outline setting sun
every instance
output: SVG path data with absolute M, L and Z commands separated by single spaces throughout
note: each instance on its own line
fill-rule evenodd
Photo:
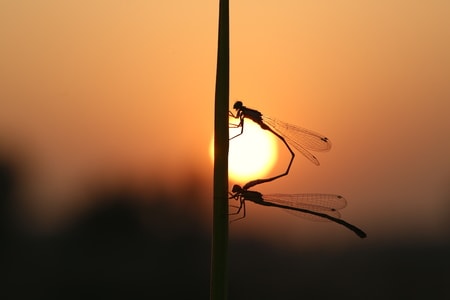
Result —
M 265 176 L 272 168 L 277 158 L 278 151 L 276 138 L 269 132 L 261 129 L 259 125 L 250 121 L 245 123 L 245 129 L 242 135 L 230 140 L 229 151 L 229 176 L 231 180 L 242 183 Z M 230 128 L 230 138 L 240 133 L 241 128 Z M 210 156 L 213 161 L 214 156 L 213 153 L 214 148 L 213 137 L 210 144 Z

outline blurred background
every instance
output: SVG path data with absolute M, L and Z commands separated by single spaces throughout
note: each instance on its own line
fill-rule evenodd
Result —
M 0 171 L 2 272 L 7 274 L 3 290 L 12 299 L 90 298 L 155 296 L 208 298 L 209 274 L 212 201 L 212 163 L 208 152 L 213 130 L 214 92 L 217 37 L 218 1 L 104 1 L 0 1 Z M 317 154 L 322 166 L 316 167 L 298 154 L 288 177 L 257 188 L 261 193 L 338 193 L 349 201 L 342 218 L 366 231 L 369 238 L 361 240 L 339 225 L 323 222 L 310 222 L 275 209 L 247 204 L 247 219 L 230 225 L 230 299 L 362 298 L 444 298 L 449 296 L 450 262 L 448 257 L 450 234 L 450 122 L 447 115 L 450 110 L 450 4 L 445 1 L 376 1 L 360 3 L 352 1 L 257 1 L 231 2 L 231 73 L 230 108 L 236 99 L 263 113 L 325 134 L 333 144 L 331 152 Z M 281 147 L 275 174 L 285 168 L 290 156 Z

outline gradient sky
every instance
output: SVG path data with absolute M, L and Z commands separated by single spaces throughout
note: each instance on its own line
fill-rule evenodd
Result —
M 365 229 L 374 242 L 400 238 L 437 239 L 448 232 L 450 212 L 450 83 L 450 3 L 446 1 L 250 1 L 231 1 L 231 75 L 230 106 L 238 99 L 264 113 L 327 135 L 333 143 L 331 152 L 317 155 L 322 165 L 318 168 L 299 155 L 294 162 L 290 176 L 260 188 L 263 193 L 327 192 L 343 194 L 349 203 L 343 214 L 344 219 Z M 169 187 L 180 181 L 193 168 L 205 178 L 210 193 L 212 170 L 208 149 L 212 133 L 218 11 L 218 1 L 111 1 L 1 0 L 0 5 L 0 146 L 23 149 L 33 166 L 33 181 L 27 189 L 39 207 L 71 207 L 70 201 L 86 178 L 126 173 L 139 179 L 150 174 L 159 174 Z M 339 226 L 323 225 L 300 220 L 275 210 L 248 204 L 248 219 L 231 228 L 231 235 L 248 233 L 293 241 L 308 238 L 319 244 L 322 240 L 335 239 L 344 244 L 360 242 Z M 289 157 L 281 155 L 279 165 L 283 169 Z

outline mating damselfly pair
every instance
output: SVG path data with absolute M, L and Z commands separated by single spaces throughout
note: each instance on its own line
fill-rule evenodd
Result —
M 308 151 L 318 151 L 316 152 L 329 151 L 331 148 L 331 143 L 327 137 L 313 131 L 265 116 L 257 110 L 245 107 L 241 101 L 236 101 L 233 107 L 236 111 L 236 115 L 229 111 L 230 116 L 239 120 L 239 124 L 230 124 L 230 127 L 241 128 L 241 132 L 229 139 L 231 140 L 242 134 L 244 129 L 244 120 L 248 119 L 258 124 L 262 129 L 270 132 L 283 142 L 291 154 L 291 158 L 285 172 L 269 178 L 253 180 L 247 183 L 242 187 L 235 184 L 229 198 L 240 201 L 236 212 L 231 214 L 239 214 L 242 209 L 243 215 L 234 220 L 242 219 L 246 216 L 245 200 L 251 201 L 259 205 L 277 207 L 288 211 L 303 217 L 308 216 L 313 219 L 322 220 L 329 220 L 344 226 L 362 238 L 366 238 L 366 233 L 357 227 L 341 219 L 338 210 L 346 207 L 346 202 L 345 198 L 339 195 L 318 193 L 310 194 L 285 194 L 263 195 L 256 191 L 249 190 L 252 186 L 272 181 L 281 177 L 288 175 L 295 156 L 295 154 L 290 145 L 316 165 L 320 165 L 318 159 Z

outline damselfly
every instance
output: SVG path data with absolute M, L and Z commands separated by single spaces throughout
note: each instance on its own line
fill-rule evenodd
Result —
M 239 201 L 238 210 L 231 215 L 238 215 L 243 209 L 243 215 L 234 220 L 245 218 L 246 214 L 245 201 L 248 200 L 260 205 L 277 207 L 299 216 L 314 220 L 329 220 L 344 226 L 353 232 L 361 238 L 366 238 L 366 233 L 357 227 L 348 223 L 340 218 L 339 210 L 343 208 L 347 205 L 345 198 L 339 195 L 331 194 L 321 194 L 317 193 L 305 194 L 281 194 L 263 195 L 256 191 L 246 190 L 238 185 L 234 185 L 229 197 L 229 199 L 234 199 Z
M 230 127 L 235 128 L 241 128 L 241 132 L 229 139 L 231 140 L 242 134 L 244 129 L 244 121 L 246 118 L 251 120 L 260 125 L 263 130 L 268 130 L 281 140 L 284 143 L 291 154 L 291 158 L 288 166 L 285 172 L 279 175 L 266 179 L 259 179 L 254 181 L 252 185 L 248 185 L 244 186 L 245 189 L 257 184 L 274 180 L 288 174 L 295 156 L 295 154 L 289 145 L 291 145 L 312 162 L 317 165 L 320 164 L 317 158 L 307 150 L 314 151 L 327 151 L 331 149 L 331 143 L 328 138 L 320 134 L 304 128 L 290 124 L 265 116 L 260 111 L 245 107 L 241 101 L 236 101 L 233 107 L 236 111 L 236 115 L 229 111 L 229 115 L 239 120 L 239 124 L 230 124 Z

